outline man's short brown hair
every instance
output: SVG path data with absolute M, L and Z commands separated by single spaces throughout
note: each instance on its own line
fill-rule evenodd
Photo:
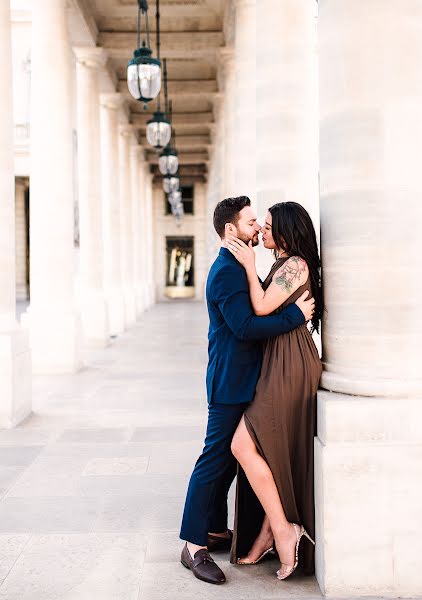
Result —
M 246 196 L 239 196 L 241 197 L 227 198 L 219 202 L 214 210 L 213 223 L 216 231 L 220 238 L 223 239 L 225 232 L 225 223 L 231 223 L 236 226 L 239 219 L 239 213 L 244 208 L 251 205 L 250 199 Z

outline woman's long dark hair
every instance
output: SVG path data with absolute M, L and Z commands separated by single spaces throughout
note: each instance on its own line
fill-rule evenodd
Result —
M 276 204 L 269 208 L 272 219 L 272 235 L 277 249 L 286 252 L 290 256 L 300 256 L 308 265 L 312 294 L 315 300 L 315 311 L 312 320 L 312 331 L 319 331 L 319 326 L 324 312 L 322 286 L 321 265 L 314 226 L 308 212 L 299 204 L 295 202 L 285 202 Z

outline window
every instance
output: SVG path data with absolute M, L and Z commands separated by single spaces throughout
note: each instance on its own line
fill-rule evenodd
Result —
M 188 186 L 181 186 L 180 190 L 182 193 L 182 201 L 184 206 L 184 210 L 185 214 L 194 215 L 194 188 L 193 184 Z M 165 201 L 165 214 L 167 215 L 171 214 L 171 208 L 170 204 L 167 199 L 167 194 L 164 195 Z
M 170 236 L 166 238 L 166 283 L 167 287 L 172 286 L 183 288 L 184 287 L 194 287 L 194 240 L 193 236 L 180 237 Z

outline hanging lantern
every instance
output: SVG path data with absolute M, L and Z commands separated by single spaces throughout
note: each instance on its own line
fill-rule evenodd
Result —
M 184 206 L 182 200 L 182 194 L 179 190 L 168 194 L 168 200 L 171 206 L 171 213 L 175 216 L 176 220 L 176 224 L 179 226 L 184 215 Z
M 166 146 L 162 152 L 159 157 L 159 168 L 160 172 L 164 175 L 173 175 L 177 172 L 179 164 L 177 152 L 174 148 L 170 146 Z
M 163 189 L 165 193 L 170 194 L 170 193 L 178 191 L 180 186 L 180 181 L 179 177 L 176 173 L 175 175 L 167 175 L 163 177 Z
M 184 209 L 182 201 L 177 203 L 172 205 L 171 207 L 171 211 L 173 215 L 178 216 L 183 216 L 184 214 Z
M 168 200 L 170 204 L 172 207 L 178 204 L 182 203 L 182 193 L 179 191 L 173 191 L 175 192 L 171 192 L 168 196 Z
M 133 59 L 128 62 L 127 75 L 128 88 L 131 95 L 137 100 L 144 102 L 144 105 L 157 97 L 161 88 L 161 61 L 152 57 L 152 50 L 150 49 L 148 15 L 148 4 L 147 0 L 138 0 L 138 18 L 137 49 L 135 50 Z M 143 40 L 140 46 L 141 24 L 141 15 L 145 15 L 146 33 L 147 41 Z
M 178 224 L 180 223 L 183 216 L 184 216 L 184 212 L 183 205 L 178 205 L 174 207 L 172 207 L 172 213 L 176 218 L 176 223 Z
M 180 216 L 184 214 L 184 208 L 182 203 L 178 203 L 171 207 L 172 212 L 176 217 L 176 215 L 180 215 Z
M 150 145 L 157 149 L 162 149 L 169 144 L 171 137 L 171 125 L 169 120 L 165 116 L 159 109 L 153 114 L 153 118 L 147 122 L 146 133 L 147 140 Z

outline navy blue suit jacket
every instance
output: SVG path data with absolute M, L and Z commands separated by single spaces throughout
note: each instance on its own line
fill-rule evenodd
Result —
M 229 404 L 249 402 L 253 400 L 262 362 L 262 340 L 273 337 L 292 330 L 305 323 L 304 315 L 296 304 L 291 304 L 279 314 L 259 317 L 253 312 L 249 294 L 249 287 L 245 270 L 227 249 L 221 248 L 218 256 L 211 267 L 208 277 L 206 289 L 207 304 L 210 321 L 208 339 L 207 398 L 209 403 L 214 402 Z

